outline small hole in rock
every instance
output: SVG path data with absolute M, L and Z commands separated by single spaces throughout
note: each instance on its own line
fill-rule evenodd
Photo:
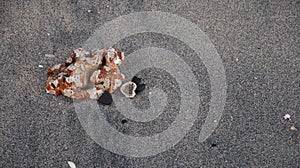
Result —
M 213 147 L 216 147 L 218 145 L 214 143 L 210 145 Z
M 51 84 L 52 88 L 56 88 L 54 84 L 52 82 Z

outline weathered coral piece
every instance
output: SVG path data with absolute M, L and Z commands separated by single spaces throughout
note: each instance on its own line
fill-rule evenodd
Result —
M 110 94 L 120 87 L 124 79 L 124 75 L 120 73 L 118 66 L 124 61 L 124 56 L 123 52 L 119 52 L 112 48 L 105 50 L 97 50 L 90 53 L 81 48 L 75 50 L 72 54 L 67 60 L 64 65 L 59 64 L 49 68 L 47 73 L 48 79 L 46 85 L 46 89 L 47 93 L 58 95 L 63 95 L 72 98 L 80 99 L 84 98 L 89 99 L 97 99 L 107 90 Z
M 137 87 L 137 85 L 133 82 L 128 82 L 124 84 L 123 84 L 120 89 L 123 94 L 124 95 L 129 98 L 131 98 L 135 97 L 136 94 L 135 91 Z

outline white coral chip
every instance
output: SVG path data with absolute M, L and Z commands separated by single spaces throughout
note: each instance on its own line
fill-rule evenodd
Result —
M 123 53 L 115 50 L 114 48 L 110 48 L 106 50 L 96 50 L 90 53 L 81 48 L 77 48 L 72 54 L 66 61 L 65 65 L 58 64 L 48 69 L 47 76 L 48 76 L 48 80 L 46 84 L 46 89 L 47 93 L 58 95 L 63 95 L 71 98 L 82 99 L 80 98 L 93 99 L 97 99 L 106 91 L 113 93 L 116 89 L 120 87 L 124 79 L 124 75 L 120 73 L 120 71 L 118 67 L 124 59 Z
M 123 84 L 120 89 L 123 94 L 124 95 L 129 98 L 131 98 L 135 97 L 136 94 L 135 91 L 137 87 L 137 85 L 133 82 L 128 82 L 124 84 Z

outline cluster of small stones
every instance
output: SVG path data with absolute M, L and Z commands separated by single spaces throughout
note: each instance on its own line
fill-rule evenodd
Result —
M 135 97 L 137 93 L 142 92 L 140 91 L 144 90 L 146 85 L 141 82 L 141 78 L 139 78 L 135 76 L 134 76 L 131 81 L 126 83 L 122 85 L 120 89 L 123 95 L 124 95 L 129 98 L 131 98 Z

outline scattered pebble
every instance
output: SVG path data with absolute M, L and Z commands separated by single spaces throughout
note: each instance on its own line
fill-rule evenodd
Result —
M 122 122 L 120 123 L 124 124 L 128 122 L 126 119 L 124 119 L 120 121 Z
M 138 93 L 144 90 L 146 85 L 144 84 L 138 84 L 136 89 L 135 92 Z
M 69 161 L 67 161 L 67 162 L 70 167 L 71 168 L 76 168 L 76 166 L 73 162 Z
M 291 121 L 291 116 L 289 114 L 285 114 L 285 116 L 283 118 L 287 121 Z
M 216 147 L 218 145 L 214 143 L 210 145 L 213 147 Z
M 138 76 L 134 76 L 131 81 L 132 82 L 128 82 L 122 85 L 120 89 L 121 91 L 126 97 L 131 98 L 135 97 L 136 94 L 144 90 L 146 86 L 146 85 L 141 83 L 142 79 L 137 77 Z
M 214 123 L 218 122 L 216 121 L 218 120 L 213 120 Z
M 43 68 L 43 65 L 38 65 L 39 68 Z
M 141 80 L 141 78 L 139 78 L 135 76 L 134 76 L 131 81 L 135 83 L 136 85 L 140 84 Z
M 92 10 L 88 10 L 88 13 L 92 12 L 90 11 Z
M 136 93 L 140 92 L 144 90 L 146 85 L 141 83 L 141 78 L 139 78 L 135 76 L 134 76 L 131 81 L 137 85 L 137 87 L 135 91 Z
M 290 129 L 292 131 L 297 131 L 297 128 L 295 126 L 291 126 Z
M 253 94 L 255 97 L 257 94 L 255 90 Z
M 112 95 L 107 91 L 105 91 L 100 97 L 98 100 L 98 102 L 104 105 L 109 105 L 113 102 Z

